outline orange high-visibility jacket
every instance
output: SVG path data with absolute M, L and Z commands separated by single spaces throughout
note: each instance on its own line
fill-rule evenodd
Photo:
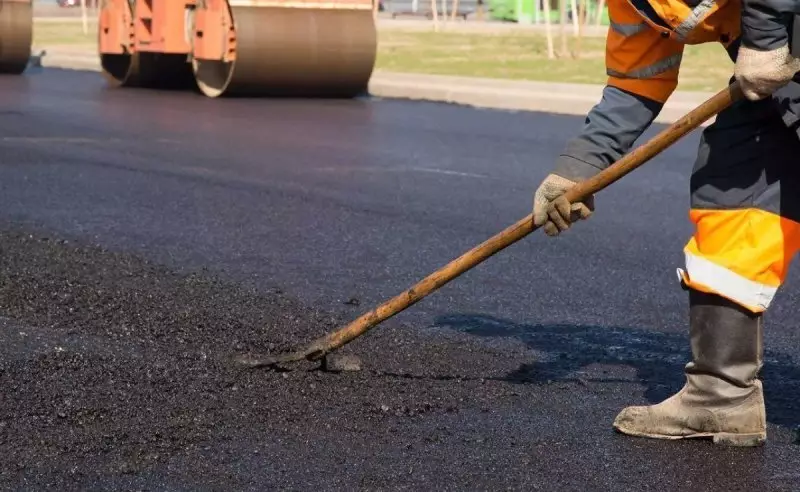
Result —
M 719 42 L 727 47 L 740 37 L 740 2 L 736 0 L 701 1 L 694 9 L 680 0 L 608 0 L 610 24 L 606 46 L 606 63 L 609 85 L 664 103 L 677 86 L 679 70 L 685 45 L 712 42 Z
M 779 47 L 790 41 L 791 14 L 800 14 L 800 0 L 607 0 L 610 22 L 606 46 L 606 65 L 608 80 L 601 100 L 588 114 L 583 130 L 570 141 L 556 164 L 555 173 L 573 179 L 586 179 L 614 162 L 627 152 L 639 136 L 647 129 L 677 86 L 680 66 L 685 45 L 719 41 L 734 61 L 740 44 L 763 50 Z M 793 82 L 772 96 L 779 99 L 785 123 L 790 126 L 800 126 L 800 83 Z

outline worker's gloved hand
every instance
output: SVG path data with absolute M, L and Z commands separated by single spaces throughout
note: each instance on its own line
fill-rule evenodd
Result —
M 735 66 L 734 74 L 741 87 L 746 98 L 752 101 L 763 99 L 790 82 L 793 77 L 800 69 L 800 59 L 796 58 L 790 54 L 788 45 L 769 51 L 761 51 L 746 47 L 742 45 L 739 49 Z
M 547 236 L 556 236 L 561 232 L 567 230 L 573 221 L 589 219 L 594 210 L 594 199 L 592 195 L 583 202 L 569 203 L 563 195 L 568 189 L 574 186 L 576 182 L 555 174 L 549 174 L 534 193 L 534 205 L 533 210 L 534 224 L 538 227 L 542 227 Z

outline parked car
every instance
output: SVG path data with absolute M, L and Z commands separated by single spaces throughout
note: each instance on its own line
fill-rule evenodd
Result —
M 81 0 L 56 0 L 58 6 L 67 8 L 74 7 L 81 7 Z M 94 8 L 99 6 L 100 0 L 85 0 L 86 6 Z

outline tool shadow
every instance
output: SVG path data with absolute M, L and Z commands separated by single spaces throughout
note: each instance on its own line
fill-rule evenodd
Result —
M 684 383 L 683 368 L 690 356 L 687 333 L 669 333 L 622 327 L 522 324 L 508 320 L 480 314 L 452 314 L 439 317 L 435 320 L 434 327 L 450 329 L 477 337 L 496 338 L 514 338 L 520 340 L 533 350 L 546 354 L 541 359 L 524 364 L 504 377 L 506 381 L 518 384 L 544 384 L 554 381 L 578 381 L 578 373 L 584 368 L 595 364 L 628 366 L 634 369 L 637 382 L 645 387 L 644 397 L 651 403 L 657 403 L 678 391 Z M 788 354 L 767 349 L 761 375 L 764 386 L 768 420 L 775 425 L 794 425 L 800 410 L 800 369 Z M 626 382 L 631 378 L 616 378 L 612 375 L 608 378 L 587 378 L 592 382 Z

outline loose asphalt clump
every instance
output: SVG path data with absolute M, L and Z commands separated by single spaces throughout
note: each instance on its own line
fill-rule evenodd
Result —
M 304 487 L 340 483 L 383 486 L 397 482 L 384 472 L 372 475 L 357 467 L 330 478 L 324 470 L 340 466 L 346 456 L 367 460 L 378 444 L 408 454 L 416 446 L 453 435 L 449 427 L 464 411 L 480 413 L 520 394 L 510 385 L 496 379 L 525 361 L 525 350 L 503 350 L 502 354 L 480 347 L 468 337 L 440 335 L 436 338 L 389 323 L 340 351 L 345 361 L 326 373 L 317 362 L 302 364 L 292 372 L 242 369 L 231 358 L 245 351 L 267 353 L 284 350 L 330 331 L 345 320 L 306 306 L 280 293 L 259 291 L 220 280 L 208 272 L 180 273 L 135 256 L 17 230 L 0 231 L 0 449 L 0 488 L 54 487 L 60 490 L 111 487 L 156 489 Z M 420 469 L 426 469 L 424 455 L 420 450 Z

